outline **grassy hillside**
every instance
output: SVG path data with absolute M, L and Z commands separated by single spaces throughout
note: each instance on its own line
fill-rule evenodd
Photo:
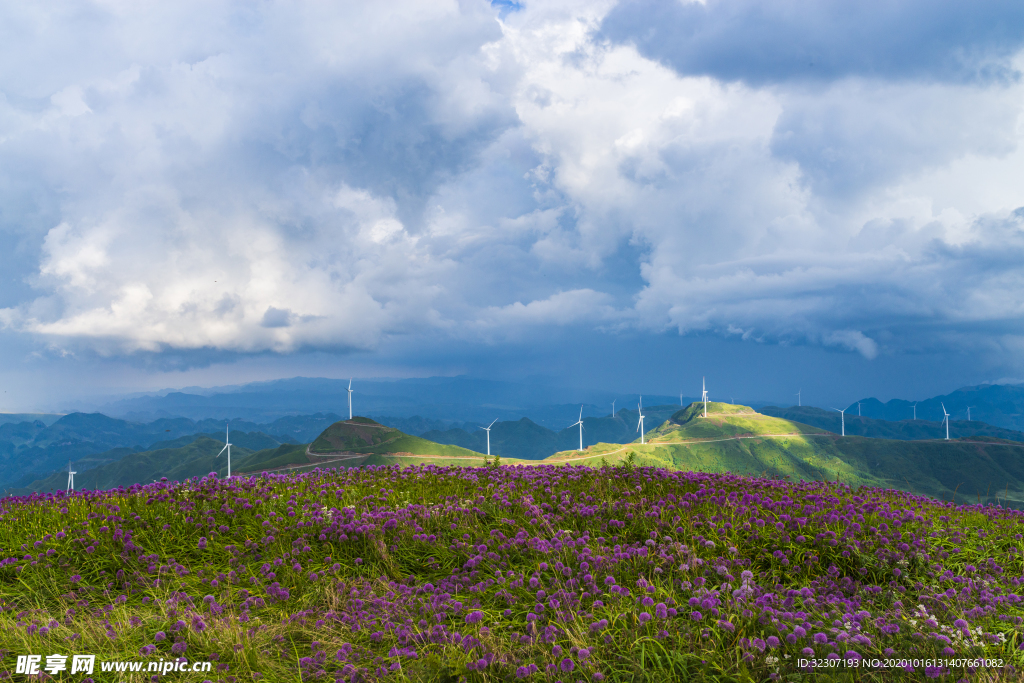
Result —
M 989 507 L 952 505 L 889 490 L 633 467 L 598 469 L 535 466 L 478 468 L 363 468 L 269 477 L 203 478 L 178 484 L 159 482 L 134 489 L 0 500 L 0 678 L 37 680 L 13 672 L 19 653 L 89 653 L 96 657 L 92 676 L 60 674 L 51 680 L 135 683 L 165 679 L 146 670 L 182 657 L 210 668 L 165 680 L 237 682 L 542 683 L 791 682 L 1019 681 L 1024 661 L 1021 534 L 1024 513 Z M 838 664 L 815 674 L 801 660 Z M 139 662 L 143 670 L 115 672 L 116 662 Z
M 586 465 L 617 464 L 631 458 L 633 463 L 682 470 L 758 475 L 813 481 L 838 481 L 855 486 L 880 486 L 908 491 L 941 499 L 961 502 L 997 502 L 1016 507 L 1024 507 L 1024 444 L 987 438 L 922 441 L 903 441 L 838 435 L 815 427 L 756 413 L 748 407 L 709 402 L 707 418 L 700 417 L 703 407 L 695 403 L 646 433 L 647 444 L 598 444 L 581 453 L 569 450 L 548 458 L 545 463 Z
M 307 464 L 311 461 L 307 457 L 305 444 L 283 444 L 275 448 L 268 448 L 254 453 L 233 463 L 233 474 L 237 472 L 238 474 L 270 470 L 289 465 Z
M 457 446 L 436 443 L 423 438 L 409 435 L 393 428 L 382 425 L 368 418 L 356 417 L 350 420 L 336 422 L 325 430 L 310 446 L 309 451 L 314 454 L 346 454 L 385 455 L 397 453 L 436 456 L 444 458 L 471 458 L 481 460 L 485 455 Z
M 202 436 L 182 447 L 129 453 L 117 461 L 90 469 L 77 469 L 74 482 L 77 490 L 103 490 L 140 483 L 148 483 L 165 477 L 169 480 L 180 481 L 222 470 L 226 473 L 226 455 L 216 457 L 223 447 L 224 443 Z M 32 483 L 29 488 L 41 492 L 66 490 L 68 476 L 66 471 L 53 474 L 46 478 Z M 251 450 L 233 446 L 232 453 L 233 462 L 251 455 Z
M 945 437 L 945 425 L 941 422 L 907 419 L 896 421 L 857 416 L 855 406 L 852 414 L 848 412 L 845 418 L 845 431 L 847 435 L 899 440 L 941 439 Z M 810 406 L 782 408 L 773 405 L 758 409 L 759 413 L 815 426 L 838 433 L 842 430 L 840 413 Z M 975 419 L 970 421 L 964 420 L 950 420 L 950 434 L 951 438 L 972 437 L 991 437 L 1006 440 L 1024 442 L 1024 432 L 997 427 Z

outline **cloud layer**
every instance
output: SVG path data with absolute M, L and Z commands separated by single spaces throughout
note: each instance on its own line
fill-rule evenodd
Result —
M 601 332 L 703 332 L 769 343 L 820 345 L 864 355 L 981 348 L 996 356 L 1020 347 L 1024 226 L 1020 116 L 1024 93 L 1019 76 L 1024 19 L 1019 3 L 989 1 L 965 11 L 959 3 L 760 3 L 744 0 L 537 3 L 511 9 L 478 2 L 407 2 L 329 6 L 80 3 L 4 9 L 8 33 L 0 48 L 0 140 L 0 228 L 6 245 L 0 264 L 14 278 L 0 290 L 0 324 L 58 349 L 111 355 L 211 351 L 240 354 L 371 349 L 396 336 L 488 344 L 526 339 L 569 324 Z

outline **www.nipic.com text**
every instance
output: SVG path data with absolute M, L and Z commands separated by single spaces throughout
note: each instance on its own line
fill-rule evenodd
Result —
M 96 667 L 96 655 L 73 655 L 69 664 L 69 657 L 64 655 L 49 655 L 44 658 L 40 655 L 18 655 L 14 672 L 18 674 L 34 675 L 44 672 L 53 675 L 67 671 L 72 674 L 80 673 L 86 675 L 92 675 Z M 140 661 L 99 661 L 99 670 L 103 672 L 144 672 L 165 675 L 169 673 L 190 673 L 209 672 L 212 667 L 212 662 L 189 662 L 183 658 L 179 660 L 164 660 L 144 662 Z

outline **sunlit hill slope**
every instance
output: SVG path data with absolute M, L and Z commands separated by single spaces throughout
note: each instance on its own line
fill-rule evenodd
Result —
M 553 463 L 599 465 L 603 462 L 616 465 L 631 456 L 636 464 L 686 470 L 772 476 L 806 480 L 838 480 L 853 485 L 867 485 L 906 490 L 946 500 L 964 502 L 999 501 L 1019 508 L 1024 502 L 1024 444 L 983 437 L 947 440 L 904 441 L 840 435 L 793 421 L 759 414 L 749 407 L 709 402 L 707 418 L 703 417 L 703 404 L 692 404 L 645 434 L 645 444 L 597 444 L 580 453 L 576 451 L 559 452 L 544 462 Z

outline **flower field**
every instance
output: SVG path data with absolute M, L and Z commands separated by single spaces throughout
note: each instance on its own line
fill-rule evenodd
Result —
M 213 661 L 210 681 L 557 681 L 1014 680 L 1024 664 L 1022 513 L 993 507 L 954 506 L 896 491 L 631 467 L 621 467 L 352 468 L 308 473 L 165 482 L 108 491 L 0 500 L 0 646 L 3 668 L 18 681 L 17 655 L 89 653 L 108 659 Z M 129 673 L 95 680 L 149 681 L 150 673 Z M 64 672 L 56 680 L 89 680 Z

